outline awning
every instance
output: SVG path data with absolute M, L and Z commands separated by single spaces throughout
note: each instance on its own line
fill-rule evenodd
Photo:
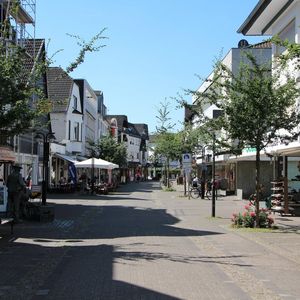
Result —
M 119 165 L 113 163 L 99 158 L 91 158 L 84 161 L 78 162 L 75 163 L 75 166 L 79 168 L 93 168 L 108 169 L 112 169 L 119 168 Z
M 0 162 L 14 162 L 16 161 L 16 157 L 15 154 L 10 147 L 6 146 L 0 146 Z
M 75 164 L 75 162 L 77 162 L 76 158 L 71 156 L 66 155 L 58 153 L 54 153 L 54 157 L 55 156 L 59 158 L 69 162 Z

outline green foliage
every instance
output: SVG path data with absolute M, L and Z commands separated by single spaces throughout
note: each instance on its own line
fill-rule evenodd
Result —
M 127 149 L 125 145 L 124 144 L 120 144 L 111 136 L 106 136 L 95 142 L 91 141 L 89 141 L 89 143 L 91 152 L 91 156 L 109 161 L 119 165 L 121 167 L 122 167 L 126 166 L 127 162 Z
M 33 129 L 33 127 L 41 127 L 47 124 L 41 124 L 41 116 L 46 116 L 50 112 L 52 107 L 43 90 L 38 85 L 52 61 L 46 58 L 45 52 L 39 58 L 29 58 L 28 54 L 24 48 L 7 39 L 0 40 L 0 136 L 5 143 L 7 138 L 16 135 L 21 134 Z M 78 57 L 70 65 L 67 69 L 67 72 L 71 72 L 82 63 L 83 63 L 87 52 L 94 52 L 99 50 L 104 45 L 94 46 L 97 41 L 104 38 L 102 34 L 105 28 L 88 42 L 84 41 L 77 36 L 73 36 L 78 40 L 77 44 L 81 47 Z M 0 26 L 0 37 L 9 37 L 9 32 L 11 31 L 10 16 L 17 17 L 20 1 L 12 1 L 7 7 L 5 11 L 6 17 Z M 45 123 L 45 118 L 43 118 L 43 123 Z
M 180 159 L 182 152 L 182 142 L 181 137 L 178 133 L 166 132 L 165 132 L 158 135 L 157 136 L 155 140 L 156 145 L 155 150 L 156 155 L 160 155 L 165 157 L 170 160 Z
M 241 65 L 237 74 L 233 73 L 228 67 L 221 62 L 216 63 L 212 79 L 208 79 L 209 87 L 203 92 L 187 90 L 187 94 L 192 95 L 195 104 L 189 106 L 197 117 L 197 124 L 202 132 L 220 132 L 216 140 L 216 144 L 219 149 L 230 150 L 236 151 L 245 147 L 251 147 L 256 149 L 256 179 L 257 195 L 260 184 L 260 151 L 269 145 L 275 142 L 282 141 L 286 142 L 295 140 L 299 133 L 297 129 L 300 119 L 300 115 L 297 102 L 299 95 L 299 90 L 295 81 L 289 74 L 285 72 L 285 66 L 277 63 L 277 68 L 272 70 L 271 76 L 271 62 L 263 64 L 258 63 L 257 59 L 249 51 L 245 51 Z M 205 109 L 213 105 L 217 108 L 222 110 L 223 114 L 216 119 L 209 118 L 204 112 Z M 259 201 L 257 201 L 256 212 L 257 217 L 256 224 L 259 224 L 258 216 L 259 206 Z M 188 105 L 182 98 L 181 105 Z
M 96 42 L 103 39 L 107 39 L 108 38 L 103 36 L 103 32 L 107 29 L 105 28 L 104 28 L 87 42 L 77 35 L 73 35 L 69 34 L 67 35 L 74 38 L 77 40 L 77 44 L 80 48 L 79 54 L 78 55 L 76 59 L 72 62 L 70 64 L 66 69 L 66 73 L 70 73 L 76 69 L 79 65 L 83 63 L 85 59 L 86 53 L 91 52 L 96 52 L 100 50 L 102 48 L 106 46 L 107 45 L 101 45 L 95 46 Z
M 279 83 L 279 79 L 282 73 L 275 73 L 271 76 L 270 64 L 259 64 L 254 56 L 249 52 L 244 52 L 248 63 L 242 63 L 236 76 L 222 63 L 217 63 L 209 91 L 202 93 L 195 91 L 191 91 L 192 95 L 197 99 L 197 104 L 195 108 L 201 122 L 202 131 L 208 131 L 212 129 L 223 130 L 227 133 L 217 140 L 224 147 L 231 148 L 232 141 L 239 140 L 239 146 L 255 147 L 258 151 L 263 149 L 269 144 L 276 140 L 293 140 L 299 134 L 295 129 L 300 119 L 296 101 L 300 91 L 296 88 L 295 80 L 289 77 L 285 77 L 285 82 Z M 215 105 L 225 113 L 217 119 L 210 119 L 203 115 L 203 107 L 207 107 L 207 103 Z
M 158 114 L 156 117 L 158 121 L 158 126 L 156 126 L 155 141 L 154 158 L 164 157 L 167 161 L 172 160 L 180 159 L 183 152 L 187 151 L 186 149 L 188 146 L 191 150 L 191 146 L 184 142 L 184 135 L 187 133 L 183 131 L 179 132 L 171 132 L 175 125 L 171 123 L 171 118 L 169 117 L 170 111 L 170 103 L 166 101 L 160 103 L 161 107 L 158 110 Z
M 158 121 L 158 126 L 156 127 L 156 131 L 158 135 L 159 134 L 171 131 L 174 128 L 175 124 L 173 124 L 170 122 L 171 118 L 169 117 L 170 111 L 170 104 L 165 98 L 165 101 L 160 103 L 161 106 L 158 109 L 158 114 L 156 117 L 156 118 Z
M 300 44 L 296 43 L 292 43 L 287 40 L 281 40 L 279 36 L 275 35 L 269 40 L 274 44 L 278 46 L 283 47 L 288 51 L 285 51 L 276 57 L 276 58 L 279 62 L 281 65 L 286 66 L 289 61 L 294 60 L 295 60 L 295 63 L 293 64 L 296 69 L 300 69 Z
M 45 98 L 42 90 L 35 86 L 34 85 L 35 80 L 41 75 L 38 71 L 34 72 L 25 66 L 26 55 L 25 50 L 18 46 L 12 44 L 8 45 L 0 43 L 0 126 L 0 134 L 3 136 L 11 136 L 22 133 L 32 126 L 32 120 L 38 118 L 41 112 L 45 107 Z M 33 97 L 37 98 L 38 96 L 41 101 L 38 106 L 33 101 Z
M 254 57 L 248 53 L 247 56 L 250 62 L 241 66 L 238 76 L 226 79 L 223 85 L 227 99 L 226 103 L 221 105 L 225 112 L 225 128 L 228 133 L 231 140 L 239 139 L 241 143 L 249 147 L 254 147 L 259 151 L 263 149 L 268 145 L 276 140 L 294 140 L 299 133 L 296 127 L 299 123 L 300 117 L 296 102 L 299 92 L 294 79 L 287 77 L 284 83 L 279 83 L 279 73 L 270 74 L 270 66 L 266 65 L 259 65 Z
M 234 227 L 241 227 L 252 228 L 256 227 L 265 228 L 270 228 L 273 226 L 274 220 L 271 215 L 267 210 L 263 208 L 259 210 L 259 218 L 256 218 L 256 212 L 254 207 L 250 204 L 245 206 L 245 209 L 243 213 L 239 212 L 238 214 L 234 213 L 231 220 Z M 256 224 L 256 223 L 258 219 L 259 224 Z

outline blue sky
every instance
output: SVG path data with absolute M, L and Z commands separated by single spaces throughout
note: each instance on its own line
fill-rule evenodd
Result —
M 245 37 L 236 32 L 259 0 L 217 0 L 213 1 L 199 0 L 90 0 L 82 1 L 60 0 L 37 0 L 36 15 L 36 38 L 45 38 L 48 42 L 48 57 L 61 49 L 54 57 L 54 65 L 66 68 L 68 64 L 76 58 L 79 50 L 75 40 L 66 34 L 77 35 L 87 41 L 103 29 L 107 28 L 103 35 L 109 38 L 101 42 L 107 45 L 98 52 L 88 54 L 84 63 L 70 74 L 73 78 L 83 78 L 87 80 L 94 90 L 103 90 L 105 103 L 108 109 L 108 114 L 123 114 L 128 116 L 129 123 L 148 123 L 150 133 L 154 132 L 157 125 L 157 111 L 161 107 L 160 103 L 166 101 L 170 102 L 170 116 L 176 125 L 175 130 L 182 128 L 183 114 L 183 109 L 176 109 L 176 103 L 172 98 L 186 89 L 196 89 L 201 83 L 197 75 L 203 78 L 208 76 L 212 70 L 213 63 L 220 53 L 226 54 L 232 47 L 236 47 L 239 40 Z M 246 37 L 250 44 L 263 40 L 259 37 Z

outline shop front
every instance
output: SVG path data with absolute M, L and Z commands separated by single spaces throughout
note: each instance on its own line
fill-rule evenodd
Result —
M 4 212 L 6 211 L 7 203 L 7 188 L 5 184 L 5 182 L 7 178 L 10 171 L 10 166 L 16 161 L 16 157 L 15 154 L 12 149 L 8 146 L 0 146 L 0 212 Z

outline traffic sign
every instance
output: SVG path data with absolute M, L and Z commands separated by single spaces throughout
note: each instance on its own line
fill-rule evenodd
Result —
M 190 153 L 186 153 L 182 155 L 182 161 L 183 165 L 185 163 L 191 163 L 192 161 L 192 155 Z

